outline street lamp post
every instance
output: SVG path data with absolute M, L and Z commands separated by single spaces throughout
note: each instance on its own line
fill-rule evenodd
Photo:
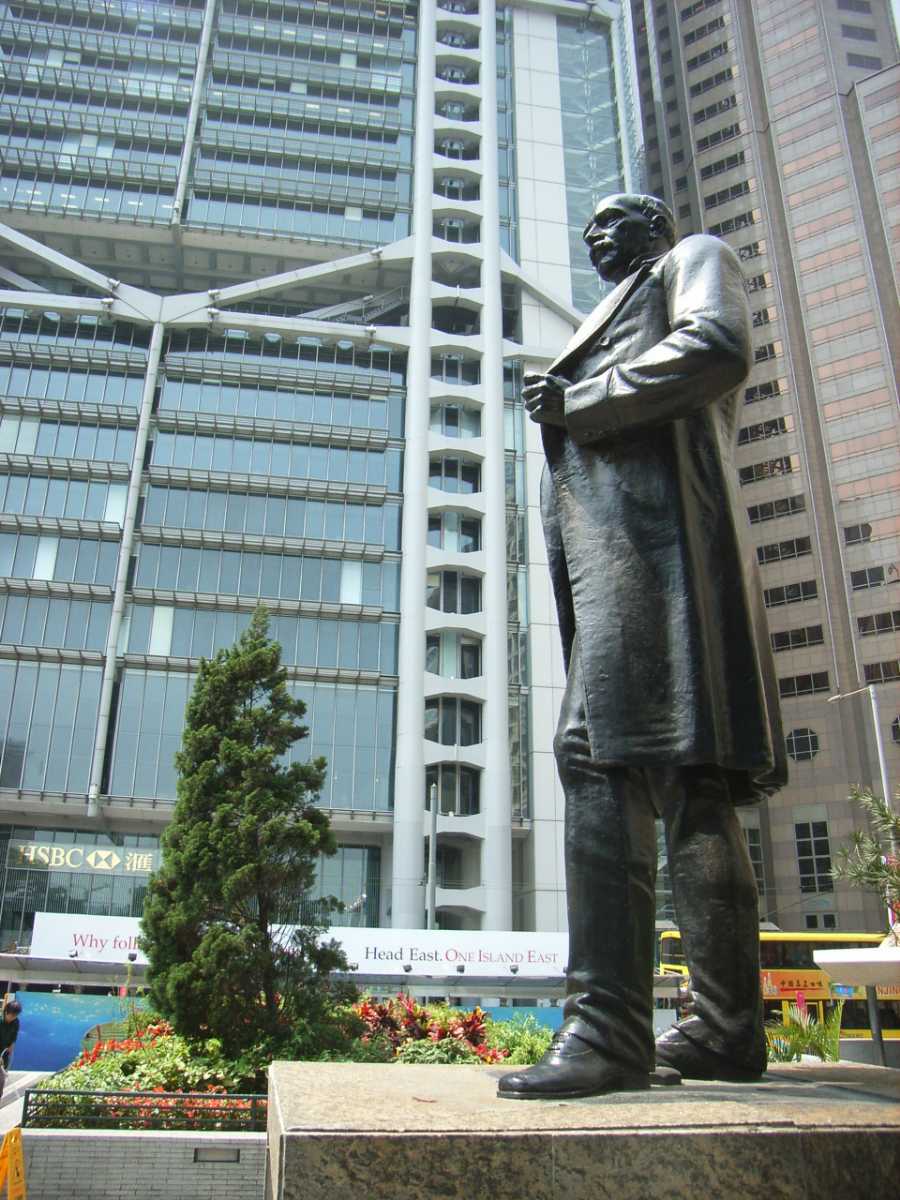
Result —
M 430 826 L 428 860 L 426 928 L 430 930 L 435 928 L 436 891 L 436 848 L 437 826 L 437 807 L 438 789 L 436 783 L 432 783 L 429 790 L 430 806 Z

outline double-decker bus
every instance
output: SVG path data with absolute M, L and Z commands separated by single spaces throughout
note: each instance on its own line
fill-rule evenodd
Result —
M 874 949 L 884 940 L 885 934 L 881 933 L 760 930 L 760 972 L 766 1019 L 788 1020 L 788 1006 L 803 1001 L 816 1019 L 822 1022 L 835 1001 L 843 1000 L 841 1037 L 871 1037 L 864 989 L 834 985 L 813 959 L 813 951 L 829 949 Z M 688 980 L 688 971 L 683 955 L 680 933 L 677 929 L 663 929 L 658 936 L 659 974 L 677 974 Z M 879 987 L 877 991 L 884 1038 L 900 1038 L 900 987 Z

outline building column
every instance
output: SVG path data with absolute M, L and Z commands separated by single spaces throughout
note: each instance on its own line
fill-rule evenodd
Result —
M 512 929 L 511 784 L 508 712 L 508 633 L 502 306 L 501 302 L 499 188 L 497 122 L 496 0 L 481 0 L 482 99 L 481 103 L 482 231 L 482 286 L 483 290 L 481 383 L 483 396 L 482 431 L 484 442 L 483 486 L 485 502 L 484 543 L 486 567 L 483 596 L 485 626 L 484 667 L 486 695 L 482 735 L 486 752 L 481 791 L 485 827 L 482 868 L 485 905 L 484 927 L 490 929 Z
M 391 918 L 393 928 L 421 928 L 424 923 L 425 899 L 423 881 L 424 798 L 425 790 L 424 726 L 425 615 L 429 399 L 431 323 L 431 267 L 435 50 L 435 0 L 420 0 L 418 24 L 416 122 L 413 205 L 413 254 L 410 289 L 410 344 L 407 369 L 402 539 L 400 651 L 394 789 L 393 863 Z

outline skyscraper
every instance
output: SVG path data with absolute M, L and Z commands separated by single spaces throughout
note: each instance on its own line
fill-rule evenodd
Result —
M 197 660 L 232 642 L 260 599 L 269 607 L 295 692 L 307 702 L 310 737 L 294 751 L 329 759 L 325 792 L 341 850 L 321 867 L 318 888 L 348 902 L 347 920 L 362 924 L 422 925 L 428 808 L 437 804 L 437 922 L 448 928 L 561 928 L 560 806 L 550 743 L 561 670 L 536 507 L 540 442 L 523 420 L 518 383 L 524 362 L 545 362 L 599 294 L 580 247 L 580 231 L 595 198 L 640 181 L 629 10 L 621 3 L 356 0 L 26 0 L 0 5 L 2 164 L 0 183 L 0 561 L 0 943 L 27 943 L 35 911 L 138 915 L 174 796 L 173 757 Z
M 633 0 L 641 112 L 646 144 L 648 188 L 671 202 L 682 233 L 706 231 L 729 241 L 744 262 L 752 300 L 756 366 L 746 388 L 738 451 L 740 497 L 756 548 L 777 669 L 791 774 L 790 786 L 748 822 L 747 834 L 764 890 L 763 913 L 785 928 L 878 928 L 885 918 L 873 903 L 851 889 L 832 890 L 831 856 L 860 818 L 847 798 L 853 784 L 900 786 L 900 612 L 894 606 L 894 590 L 900 580 L 900 419 L 895 369 L 900 347 L 900 312 L 897 301 L 900 78 L 896 38 L 886 0 L 755 0 L 698 0 L 692 3 Z

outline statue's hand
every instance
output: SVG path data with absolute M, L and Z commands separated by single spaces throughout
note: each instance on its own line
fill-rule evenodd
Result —
M 566 427 L 564 396 L 568 381 L 561 377 L 548 374 L 526 373 L 524 377 L 523 398 L 526 410 L 533 421 Z

